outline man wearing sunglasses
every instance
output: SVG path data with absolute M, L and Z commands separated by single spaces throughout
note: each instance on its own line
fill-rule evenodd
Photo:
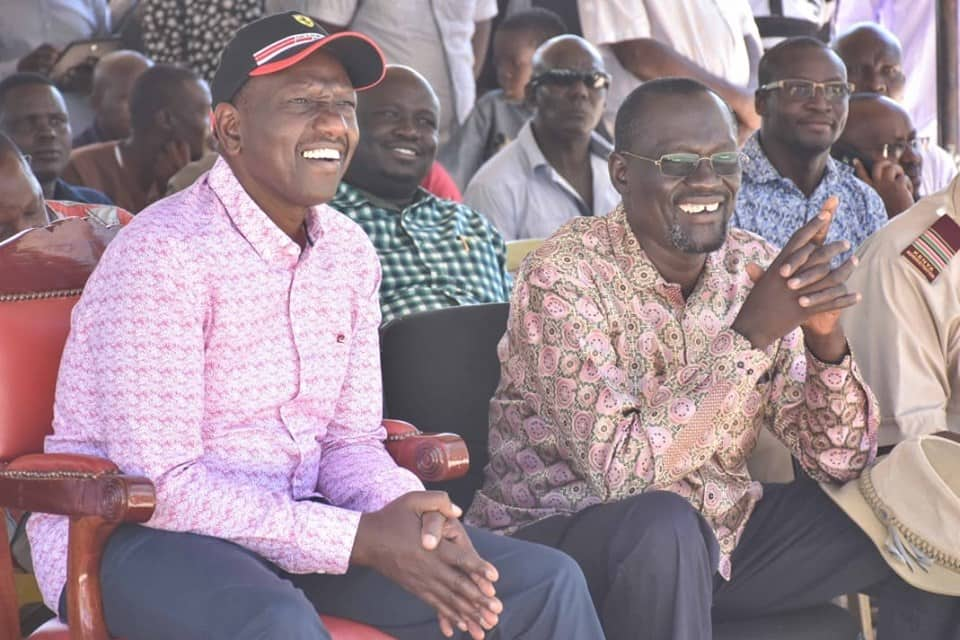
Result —
M 834 161 L 830 156 L 830 148 L 840 135 L 847 120 L 849 97 L 854 89 L 848 82 L 843 61 L 822 42 L 813 38 L 801 37 L 786 40 L 765 53 L 759 64 L 760 86 L 755 95 L 756 108 L 761 117 L 761 129 L 747 141 L 744 150 L 750 161 L 745 167 L 732 225 L 755 233 L 777 246 L 784 247 L 793 230 L 815 217 L 830 196 L 839 198 L 839 205 L 829 230 L 827 241 L 848 240 L 852 248 L 837 257 L 835 265 L 846 259 L 859 244 L 886 222 L 887 215 L 883 202 L 875 191 L 856 177 L 853 168 Z
M 705 86 L 691 79 L 671 78 L 647 82 L 629 96 L 618 113 L 609 171 L 623 202 L 609 217 L 571 220 L 525 260 L 516 280 L 506 334 L 500 344 L 501 380 L 490 405 L 490 459 L 483 486 L 467 513 L 469 522 L 563 550 L 581 564 L 608 640 L 701 640 L 713 637 L 714 622 L 748 618 L 825 602 L 844 592 L 882 593 L 883 638 L 953 639 L 956 601 L 932 599 L 896 578 L 871 542 L 814 482 L 762 485 L 752 479 L 747 464 L 761 429 L 770 429 L 814 478 L 829 482 L 854 480 L 875 456 L 878 407 L 850 355 L 838 312 L 860 300 L 844 284 L 855 262 L 833 269 L 828 264 L 850 246 L 844 241 L 825 241 L 838 202 L 831 200 L 811 220 L 794 229 L 781 253 L 755 235 L 728 227 L 741 177 L 735 120 L 729 106 Z
M 919 198 L 922 170 L 922 161 L 921 151 L 925 145 L 925 140 L 919 138 L 908 113 L 904 108 L 889 98 L 875 93 L 853 94 L 850 100 L 848 119 L 841 136 L 831 149 L 831 155 L 836 159 L 853 166 L 859 179 L 874 188 L 883 200 L 888 216 L 892 218 L 909 208 Z
M 464 196 L 465 203 L 488 217 L 507 240 L 547 237 L 567 220 L 577 216 L 604 215 L 614 208 L 619 198 L 609 178 L 606 166 L 611 146 L 594 131 L 602 116 L 610 77 L 605 71 L 602 57 L 595 47 L 579 36 L 563 35 L 548 40 L 534 53 L 532 77 L 526 88 L 527 99 L 535 109 L 535 115 L 520 131 L 514 140 L 482 166 L 470 182 Z

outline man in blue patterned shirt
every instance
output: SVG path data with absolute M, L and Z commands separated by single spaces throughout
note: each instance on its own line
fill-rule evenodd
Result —
M 759 62 L 759 87 L 756 93 L 756 108 L 762 119 L 761 129 L 747 141 L 744 150 L 749 159 L 744 168 L 741 187 L 731 225 L 754 232 L 775 245 L 783 246 L 794 231 L 819 213 L 825 201 L 832 195 L 838 197 L 840 203 L 825 241 L 848 240 L 851 249 L 835 259 L 835 266 L 849 258 L 858 245 L 887 221 L 883 202 L 875 191 L 856 177 L 853 168 L 831 159 L 830 148 L 841 134 L 847 118 L 849 97 L 853 88 L 847 81 L 845 66 L 840 58 L 819 40 L 803 37 L 788 39 L 768 51 Z
M 419 186 L 435 159 L 438 141 L 439 103 L 430 85 L 418 72 L 404 66 L 388 66 L 383 82 L 363 94 L 356 108 L 361 136 L 356 152 L 331 205 L 348 216 L 366 231 L 378 253 L 382 267 L 380 302 L 384 322 L 414 312 L 459 305 L 508 301 L 511 284 L 505 265 L 505 243 L 488 219 L 463 204 L 437 198 Z

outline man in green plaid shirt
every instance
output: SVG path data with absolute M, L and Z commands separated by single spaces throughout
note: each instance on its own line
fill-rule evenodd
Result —
M 439 104 L 431 87 L 421 75 L 407 67 L 389 65 L 383 82 L 364 93 L 356 106 L 361 138 L 344 179 L 330 205 L 351 218 L 365 230 L 377 250 L 382 265 L 381 306 L 384 322 L 414 312 L 458 305 L 508 301 L 512 282 L 505 265 L 505 244 L 500 234 L 484 216 L 460 203 L 439 199 L 419 186 L 435 159 L 438 141 Z

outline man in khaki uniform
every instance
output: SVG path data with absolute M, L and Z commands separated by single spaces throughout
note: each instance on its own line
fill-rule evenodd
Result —
M 882 419 L 879 435 L 880 446 L 892 445 L 910 436 L 946 430 L 960 432 L 960 261 L 955 255 L 960 245 L 960 178 L 954 178 L 947 188 L 921 200 L 868 239 L 858 250 L 860 263 L 848 282 L 848 288 L 863 294 L 862 303 L 846 310 L 842 319 L 844 330 L 861 371 L 878 398 Z

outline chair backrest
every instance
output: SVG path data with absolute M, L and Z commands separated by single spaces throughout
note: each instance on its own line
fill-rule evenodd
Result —
M 506 328 L 509 304 L 497 303 L 447 308 L 413 314 L 391 321 L 381 331 L 381 353 L 386 417 L 407 420 L 423 431 L 447 431 L 462 435 L 470 452 L 470 469 L 466 477 L 441 485 L 460 507 L 468 508 L 475 492 L 481 486 L 483 470 L 487 463 L 488 418 L 489 402 L 499 381 L 500 370 L 496 347 Z
M 512 273 L 516 273 L 526 255 L 538 248 L 545 240 L 541 238 L 536 239 L 525 239 L 509 241 L 506 244 L 506 267 L 508 272 Z
M 5 462 L 25 454 L 42 452 L 44 437 L 51 432 L 54 394 L 60 359 L 70 325 L 70 314 L 90 273 L 119 227 L 107 227 L 94 220 L 72 218 L 56 222 L 47 227 L 28 230 L 0 243 L 0 461 Z

